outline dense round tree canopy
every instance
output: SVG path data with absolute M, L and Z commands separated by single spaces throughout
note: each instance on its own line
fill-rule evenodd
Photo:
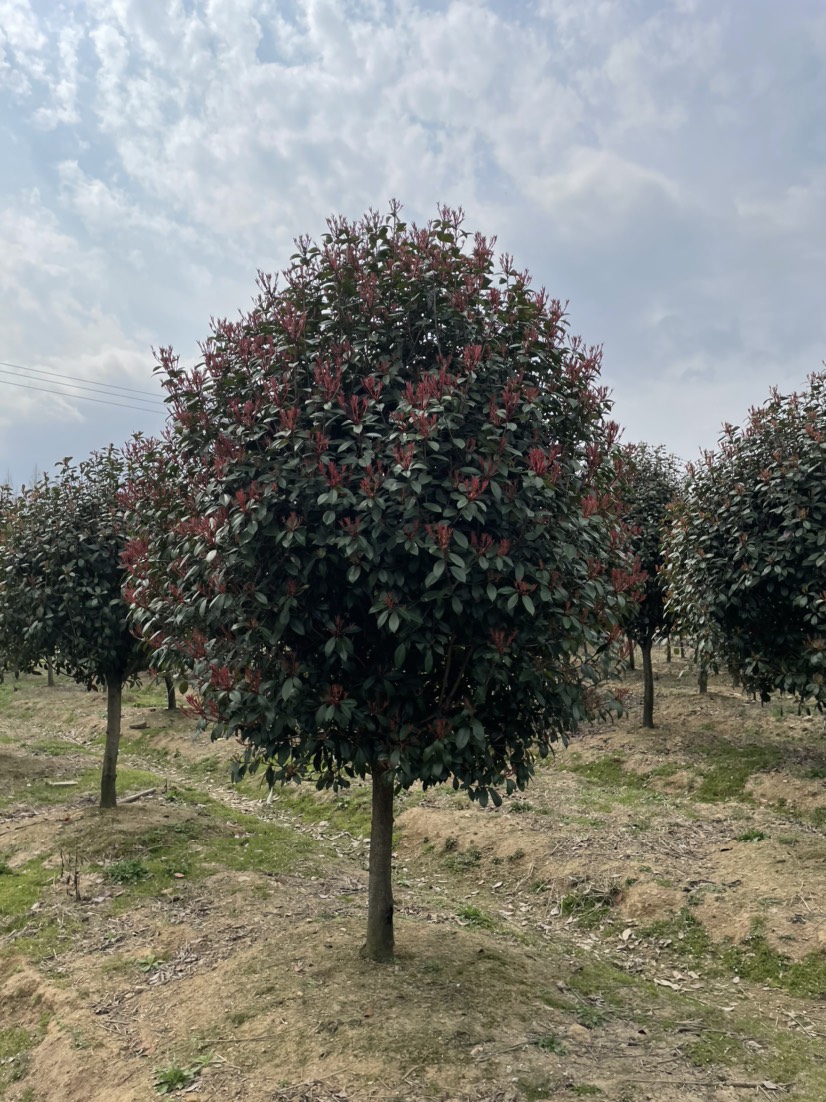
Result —
M 681 621 L 692 625 L 749 689 L 766 700 L 777 690 L 821 707 L 826 703 L 826 390 L 826 373 L 812 376 L 806 391 L 785 397 L 775 390 L 763 406 L 751 411 L 744 427 L 727 426 L 718 449 L 692 470 L 687 497 L 680 510 L 668 551 L 668 572 L 673 612 Z
M 389 215 L 332 221 L 320 243 L 302 240 L 282 283 L 263 275 L 254 309 L 238 321 L 216 323 L 197 367 L 184 371 L 169 350 L 160 356 L 172 407 L 171 433 L 157 470 L 187 483 L 185 513 L 171 524 L 167 503 L 175 497 L 161 479 L 132 517 L 140 532 L 129 552 L 136 623 L 161 654 L 186 653 L 199 691 L 194 703 L 214 735 L 239 735 L 246 748 L 241 770 L 264 759 L 269 781 L 294 779 L 311 768 L 320 786 L 337 785 L 352 775 L 390 775 L 399 786 L 448 782 L 483 802 L 526 785 L 538 754 L 599 710 L 600 667 L 621 614 L 628 578 L 613 508 L 615 426 L 607 421 L 607 393 L 597 385 L 600 353 L 568 334 L 562 309 L 504 257 L 496 268 L 491 243 L 464 230 L 461 216 L 447 211 L 426 227 L 406 226 L 395 207 Z
M 664 538 L 671 525 L 671 507 L 679 497 L 681 478 L 679 461 L 662 447 L 655 447 L 642 443 L 627 446 L 625 450 L 626 464 L 623 482 L 624 515 L 628 528 L 628 542 L 631 551 L 638 561 L 645 578 L 638 600 L 630 605 L 625 627 L 630 637 L 640 644 L 650 642 L 658 636 L 666 636 L 670 629 L 670 615 L 665 603 L 665 582 L 661 574 Z
M 107 740 L 101 790 L 101 806 L 115 806 L 115 772 L 120 731 L 120 701 L 122 684 L 140 671 L 148 652 L 129 628 L 128 607 L 121 590 L 126 576 L 121 559 L 126 540 L 120 496 L 125 465 L 122 454 L 111 448 L 76 465 L 65 459 L 54 479 L 46 476 L 6 504 L 0 527 L 0 665 L 17 671 L 32 670 L 45 661 L 88 687 L 106 686 L 108 705 Z
M 680 493 L 681 477 L 678 460 L 663 448 L 641 443 L 627 446 L 624 450 L 625 467 L 623 481 L 624 514 L 627 526 L 628 545 L 644 576 L 637 600 L 629 604 L 624 626 L 630 640 L 640 645 L 643 656 L 644 689 L 643 726 L 653 727 L 653 673 L 651 663 L 651 646 L 656 637 L 668 637 L 671 629 L 671 616 L 666 603 L 666 586 L 662 570 L 664 555 L 663 547 L 666 534 L 671 524 L 671 508 Z
M 89 687 L 104 685 L 110 678 L 128 676 L 137 666 L 136 652 L 145 653 L 128 627 L 128 608 L 121 595 L 125 572 L 120 559 L 126 540 L 119 496 L 124 468 L 123 456 L 111 448 L 75 465 L 64 459 L 55 478 L 46 475 L 7 503 L 0 531 L 0 653 L 6 665 L 27 671 L 49 658 L 57 669 Z
M 320 244 L 302 241 L 283 290 L 265 276 L 253 311 L 237 323 L 217 323 L 198 367 L 186 372 L 165 352 L 178 463 L 203 470 L 192 510 L 165 540 L 174 545 L 173 586 L 152 575 L 158 556 L 151 512 L 140 511 L 144 538 L 132 547 L 132 597 L 143 633 L 159 647 L 187 649 L 200 677 L 204 713 L 219 734 L 238 734 L 273 760 L 278 777 L 288 777 L 308 762 L 331 784 L 344 770 L 363 774 L 386 758 L 403 784 L 446 780 L 481 795 L 493 784 L 523 785 L 530 771 L 530 744 L 542 750 L 593 711 L 587 686 L 599 679 L 594 659 L 616 621 L 618 578 L 612 578 L 611 443 L 605 392 L 595 386 L 600 354 L 568 336 L 559 304 L 533 292 L 508 261 L 495 273 L 490 245 L 479 237 L 468 241 L 459 217 L 448 214 L 424 229 L 409 228 L 395 215 L 334 222 Z

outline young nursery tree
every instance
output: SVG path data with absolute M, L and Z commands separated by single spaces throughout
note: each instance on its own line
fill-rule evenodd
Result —
M 727 426 L 717 451 L 706 453 L 704 462 L 692 471 L 688 491 L 669 542 L 667 567 L 674 616 L 697 627 L 709 653 L 721 658 L 748 691 L 759 693 L 764 702 L 778 690 L 823 709 L 826 704 L 826 387 L 826 373 L 810 376 L 808 390 L 786 397 L 774 390 L 765 405 L 751 411 L 743 428 Z
M 186 485 L 186 514 L 172 524 L 166 507 L 176 494 L 154 482 L 164 500 L 154 511 L 151 494 L 131 518 L 141 529 L 129 553 L 135 620 L 160 654 L 186 654 L 200 695 L 189 698 L 214 736 L 237 735 L 246 746 L 238 774 L 265 762 L 268 782 L 295 780 L 311 770 L 320 789 L 371 775 L 373 792 L 366 955 L 378 961 L 392 957 L 394 941 L 390 867 L 394 789 L 448 782 L 483 804 L 526 785 L 539 756 L 601 707 L 596 687 L 630 587 L 612 498 L 615 426 L 607 421 L 607 391 L 597 386 L 600 352 L 567 335 L 562 309 L 504 257 L 496 270 L 491 243 L 462 229 L 462 215 L 446 211 L 425 227 L 406 226 L 394 205 L 388 215 L 333 221 L 318 244 L 302 238 L 283 281 L 261 275 L 254 309 L 235 323 L 216 322 L 198 367 L 184 371 L 169 349 L 160 354 L 172 409 L 172 430 L 159 471 Z
M 45 661 L 88 687 L 107 686 L 107 729 L 101 783 L 100 808 L 116 806 L 116 768 L 120 731 L 122 686 L 145 665 L 148 650 L 128 629 L 128 606 L 121 594 L 125 575 L 120 556 L 126 542 L 119 493 L 124 464 L 121 454 L 111 447 L 74 466 L 65 459 L 56 478 L 45 476 L 17 496 L 5 510 L 0 541 L 0 659 L 6 669 L 31 670 Z
M 638 602 L 630 604 L 625 625 L 625 631 L 631 643 L 640 645 L 643 669 L 643 727 L 653 728 L 654 684 L 651 653 L 655 637 L 667 637 L 671 629 L 671 619 L 665 603 L 665 581 L 661 571 L 663 563 L 663 540 L 671 521 L 669 508 L 680 492 L 679 461 L 661 446 L 655 447 L 642 443 L 627 446 L 623 452 L 626 463 L 623 491 L 629 548 L 638 561 L 645 578 Z

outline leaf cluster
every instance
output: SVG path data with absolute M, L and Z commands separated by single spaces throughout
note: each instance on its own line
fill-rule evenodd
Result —
M 600 663 L 623 610 L 627 563 L 614 510 L 614 437 L 606 391 L 597 385 L 600 354 L 569 335 L 560 304 L 534 290 L 506 256 L 494 265 L 492 243 L 464 231 L 461 214 L 446 211 L 425 227 L 406 226 L 395 206 L 387 216 L 332 220 L 320 243 L 302 239 L 283 282 L 263 275 L 254 309 L 237 322 L 217 322 L 195 369 L 183 370 L 169 349 L 160 355 L 173 414 L 163 474 L 174 481 L 186 475 L 177 519 L 167 509 L 176 494 L 161 478 L 129 515 L 137 537 L 129 556 L 135 621 L 161 655 L 185 654 L 200 692 L 191 702 L 215 736 L 238 735 L 246 747 L 238 774 L 266 760 L 268 780 L 297 778 L 310 767 L 325 786 L 389 766 L 402 786 L 448 781 L 484 801 L 503 783 L 509 792 L 527 783 L 534 757 L 599 710 Z
M 667 554 L 673 614 L 704 632 L 715 650 L 739 676 L 745 688 L 767 700 L 777 690 L 823 707 L 826 702 L 826 389 L 826 373 L 811 376 L 807 391 L 785 397 L 775 390 L 763 406 L 753 410 L 743 428 L 728 426 L 716 452 L 706 454 L 703 464 L 692 471 L 688 492 L 679 512 Z
M 30 670 L 48 658 L 56 669 L 91 687 L 113 678 L 123 680 L 137 671 L 147 650 L 128 630 L 128 607 L 121 594 L 124 572 L 120 558 L 126 539 L 118 496 L 124 459 L 112 447 L 76 465 L 66 458 L 54 478 L 46 475 L 6 504 L 0 529 L 0 656 L 5 669 Z
M 627 446 L 623 452 L 623 472 L 622 493 L 629 550 L 636 560 L 643 576 L 637 600 L 630 604 L 625 623 L 626 633 L 637 643 L 649 646 L 656 636 L 668 637 L 673 623 L 666 603 L 666 582 L 662 571 L 664 560 L 664 541 L 672 522 L 672 510 L 681 493 L 682 477 L 679 460 L 662 447 L 641 443 Z

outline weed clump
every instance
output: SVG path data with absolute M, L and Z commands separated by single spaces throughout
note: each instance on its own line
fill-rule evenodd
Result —
M 603 888 L 590 883 L 574 885 L 573 889 L 564 895 L 559 902 L 560 912 L 563 915 L 573 916 L 579 925 L 587 929 L 596 927 L 608 918 L 613 908 L 621 897 L 622 892 L 620 886 L 613 884 Z
M 150 871 L 142 860 L 138 858 L 130 858 L 116 861 L 112 863 L 107 870 L 107 877 L 112 883 L 121 884 L 131 884 L 149 878 Z
M 458 917 L 468 924 L 477 928 L 490 930 L 494 928 L 495 924 L 493 918 L 485 912 L 473 905 L 465 905 L 458 910 Z

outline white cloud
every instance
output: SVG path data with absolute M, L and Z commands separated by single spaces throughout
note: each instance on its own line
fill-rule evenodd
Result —
M 470 226 L 492 233 L 555 294 L 572 299 L 573 327 L 606 344 L 606 371 L 636 436 L 713 443 L 721 410 L 762 400 L 770 378 L 818 367 L 826 334 L 819 293 L 826 236 L 823 133 L 816 107 L 822 100 L 826 21 L 814 2 L 779 10 L 768 0 L 722 7 L 711 0 L 545 0 L 511 5 L 495 0 L 296 0 L 92 0 L 64 7 L 0 0 L 0 82 L 14 111 L 0 116 L 13 156 L 0 170 L 0 357 L 102 379 L 149 379 L 148 345 L 172 342 L 191 355 L 210 315 L 231 315 L 250 300 L 255 268 L 282 266 L 296 233 L 318 233 L 332 211 L 355 215 L 396 195 L 413 219 L 430 217 L 440 200 L 466 208 Z
M 47 38 L 27 0 L 0 0 L 0 86 L 5 85 L 16 97 L 21 97 L 31 90 L 31 79 L 41 80 L 45 69 L 39 54 L 46 44 Z
M 107 279 L 105 258 L 100 250 L 87 248 L 60 228 L 55 215 L 44 206 L 36 191 L 0 209 L 0 332 L 3 336 L 0 360 L 28 368 L 55 372 L 86 380 L 139 388 L 151 387 L 151 362 L 148 343 L 124 332 L 117 318 L 100 305 Z M 9 426 L 34 415 L 47 422 L 70 416 L 82 421 L 90 415 L 82 400 L 69 402 L 58 378 L 39 379 L 20 374 L 14 387 L 9 385 L 10 376 L 4 371 L 0 425 Z M 21 385 L 42 385 L 53 392 L 43 398 Z

